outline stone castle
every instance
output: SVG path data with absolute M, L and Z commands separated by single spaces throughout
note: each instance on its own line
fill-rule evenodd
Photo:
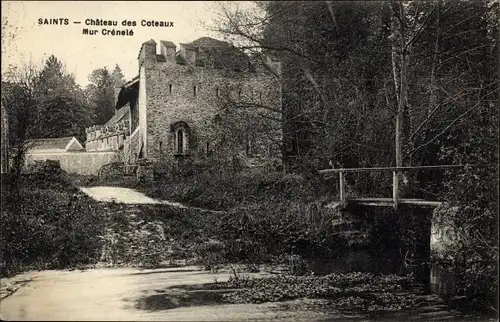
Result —
M 281 85 L 279 80 L 280 64 L 268 57 L 250 57 L 227 43 L 212 38 L 204 37 L 190 43 L 180 44 L 180 48 L 170 41 L 160 41 L 158 52 L 156 43 L 153 39 L 143 43 L 138 56 L 138 75 L 116 90 L 116 113 L 106 124 L 93 126 L 86 129 L 87 139 L 85 145 L 87 151 L 118 151 L 126 164 L 136 164 L 140 159 L 155 160 L 160 159 L 201 161 L 232 148 L 232 157 L 237 156 L 251 164 L 270 161 L 281 162 Z

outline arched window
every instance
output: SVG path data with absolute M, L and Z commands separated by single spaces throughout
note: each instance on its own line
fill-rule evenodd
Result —
M 172 134 L 173 144 L 173 149 L 174 155 L 180 156 L 181 155 L 189 155 L 189 149 L 190 141 L 189 143 L 190 135 L 190 129 L 188 125 L 183 121 L 179 121 L 171 125 L 170 129 Z

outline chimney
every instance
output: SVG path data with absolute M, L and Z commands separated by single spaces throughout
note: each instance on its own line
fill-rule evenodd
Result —
M 176 59 L 176 46 L 173 42 L 169 41 L 160 41 L 160 45 L 161 55 L 165 57 L 166 61 L 167 62 L 171 62 L 175 63 Z
M 190 44 L 180 44 L 180 53 L 186 62 L 187 65 L 194 65 L 196 61 L 197 48 Z

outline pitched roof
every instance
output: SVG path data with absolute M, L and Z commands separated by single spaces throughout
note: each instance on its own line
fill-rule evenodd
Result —
M 228 47 L 232 46 L 229 43 L 209 37 L 202 37 L 195 40 L 190 43 L 194 46 L 209 47 Z
M 122 120 L 126 119 L 130 114 L 130 106 L 131 105 L 127 104 L 126 105 L 115 111 L 115 113 L 112 118 L 107 121 L 104 125 L 107 126 L 111 126 L 116 124 Z
M 160 41 L 162 45 L 163 44 L 166 47 L 171 47 L 176 48 L 176 45 L 171 41 L 162 41 L 164 40 Z
M 237 69 L 242 70 L 248 68 L 250 59 L 246 54 L 229 43 L 209 37 L 201 37 L 188 44 L 198 49 L 197 59 L 201 61 L 210 62 L 217 68 L 227 68 L 237 70 Z
M 139 80 L 139 75 L 138 75 L 134 77 L 134 78 L 123 85 L 122 86 L 118 95 L 116 104 L 115 108 L 118 110 L 119 109 L 128 103 L 136 96 L 138 92 Z
M 139 75 L 136 76 L 129 81 L 122 85 L 121 87 L 128 87 L 132 85 L 138 81 L 139 79 Z
M 70 142 L 74 139 L 78 141 L 75 137 L 63 137 L 61 138 L 45 138 L 29 140 L 29 148 L 32 150 L 52 150 L 57 149 L 66 150 L 66 148 Z

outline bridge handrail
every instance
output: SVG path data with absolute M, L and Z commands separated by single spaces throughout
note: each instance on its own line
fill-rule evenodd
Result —
M 492 165 L 490 164 L 471 164 L 467 165 L 442 165 L 420 166 L 398 167 L 383 167 L 361 168 L 347 168 L 329 169 L 317 170 L 321 174 L 329 173 L 352 172 L 365 172 L 388 171 L 404 171 L 415 170 L 438 169 L 462 168 L 469 167 L 487 167 Z
M 441 165 L 421 166 L 399 167 L 384 167 L 362 168 L 348 168 L 330 169 L 318 170 L 319 174 L 338 173 L 339 177 L 339 198 L 341 203 L 345 205 L 347 199 L 347 195 L 345 187 L 345 173 L 350 172 L 363 172 L 386 171 L 391 171 L 393 176 L 392 193 L 393 206 L 397 210 L 399 199 L 399 174 L 401 171 L 418 170 L 443 169 L 459 168 L 474 167 L 487 167 L 492 165 L 490 164 L 471 164 L 469 165 Z

